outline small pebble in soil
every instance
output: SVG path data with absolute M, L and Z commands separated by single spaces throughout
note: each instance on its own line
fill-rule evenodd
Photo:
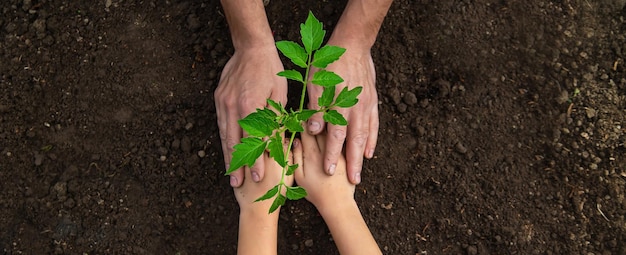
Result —
M 306 247 L 313 247 L 314 243 L 315 242 L 311 239 L 307 239 L 304 244 L 305 244 Z
M 397 108 L 398 112 L 403 113 L 405 113 L 407 110 L 407 105 L 403 103 L 401 103 L 397 105 Z
M 34 163 L 37 167 L 38 166 L 42 165 L 44 157 L 44 155 L 40 153 L 35 153 L 34 159 Z
M 458 142 L 455 146 L 456 151 L 462 154 L 463 154 L 467 153 L 468 149 L 460 142 Z
M 472 245 L 471 245 L 467 247 L 467 254 L 470 255 L 474 255 L 478 254 L 478 251 L 476 246 Z
M 206 152 L 203 150 L 201 150 L 197 152 L 198 157 L 203 158 L 206 156 Z
M 412 106 L 416 105 L 418 101 L 416 96 L 415 94 L 411 92 L 408 92 L 404 94 L 403 100 L 408 106 Z
M 396 88 L 392 88 L 391 90 L 390 88 L 388 95 L 392 101 L 394 105 L 398 105 L 401 101 L 401 95 L 400 91 Z

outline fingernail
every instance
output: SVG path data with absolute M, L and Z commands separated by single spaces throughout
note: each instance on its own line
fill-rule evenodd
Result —
M 336 164 L 332 164 L 329 168 L 328 172 L 330 175 L 334 175 L 336 167 Z
M 238 182 L 237 178 L 236 177 L 231 175 L 230 178 L 230 185 L 233 187 L 237 186 Z
M 362 173 L 359 172 L 355 173 L 354 178 L 354 180 L 355 184 L 359 184 L 361 181 L 361 174 Z
M 315 121 L 311 121 L 310 123 L 309 121 L 309 131 L 313 132 L 317 132 L 320 128 L 320 124 L 319 123 Z
M 293 144 L 294 148 L 297 148 L 299 145 L 299 141 L 298 140 L 294 140 Z
M 369 159 L 373 158 L 374 153 L 374 149 L 370 149 L 367 153 L 367 158 L 371 158 Z
M 253 172 L 251 173 L 253 181 L 255 182 L 259 182 L 260 180 L 260 178 L 257 172 Z

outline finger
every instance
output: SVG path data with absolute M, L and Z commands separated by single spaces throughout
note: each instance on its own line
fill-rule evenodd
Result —
M 305 174 L 303 169 L 303 146 L 301 140 L 296 138 L 294 141 L 293 146 L 293 162 L 298 165 L 294 173 L 294 176 L 296 180 L 296 182 L 300 182 L 305 178 Z
M 312 116 L 307 122 L 307 129 L 309 133 L 315 135 L 319 134 L 323 131 L 325 123 L 323 119 L 322 113 L 317 113 Z M 313 85 L 309 85 L 308 90 L 309 98 L 308 109 L 312 109 L 317 110 L 321 108 L 318 104 L 318 99 L 322 93 L 322 87 L 317 86 Z
M 370 117 L 369 134 L 365 150 L 365 154 L 364 156 L 369 159 L 373 158 L 377 143 L 377 140 L 379 128 L 378 104 L 376 104 L 372 112 Z
M 322 147 L 318 145 L 316 137 L 305 130 L 306 131 L 301 133 L 302 145 L 304 152 L 308 155 L 315 155 L 320 153 Z
M 326 139 L 324 168 L 327 174 L 333 175 L 337 166 L 337 161 L 342 151 L 343 145 L 345 141 L 347 128 L 344 126 L 330 125 L 329 123 L 328 127 L 328 133 Z
M 346 150 L 347 170 L 347 174 L 349 179 L 351 183 L 356 184 L 360 183 L 360 177 L 363 161 L 363 156 L 365 148 L 368 138 L 368 134 L 369 128 L 368 121 L 363 121 L 361 117 L 350 120 L 350 125 L 348 129 L 348 137 L 346 141 Z
M 264 179 L 265 169 L 265 159 L 262 155 L 261 157 L 257 158 L 254 165 L 250 168 L 250 174 L 253 181 L 258 183 L 259 182 Z
M 223 122 L 218 122 L 218 126 L 220 126 L 220 136 L 224 157 L 225 167 L 227 171 L 230 168 L 230 164 L 232 159 L 232 154 L 234 150 L 234 146 L 240 141 L 241 137 L 241 130 L 235 118 L 226 114 L 227 120 Z M 242 169 L 238 169 L 230 174 L 230 185 L 233 187 L 238 187 L 242 185 L 244 178 L 244 174 Z M 225 114 L 221 114 L 222 116 Z

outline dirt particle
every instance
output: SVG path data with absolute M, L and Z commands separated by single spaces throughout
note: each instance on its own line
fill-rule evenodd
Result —
M 403 100 L 408 106 L 412 106 L 416 105 L 418 101 L 416 95 L 414 93 L 410 92 L 406 92 L 403 98 Z
M 311 248 L 309 247 L 313 247 L 314 243 L 313 239 L 308 239 L 306 240 L 305 240 L 304 244 L 306 245 L 304 246 Z
M 400 91 L 396 88 L 393 88 L 389 90 L 388 95 L 391 100 L 395 106 L 401 103 L 401 99 L 402 100 Z
M 461 142 L 457 142 L 459 143 L 456 143 L 455 148 L 456 151 L 462 154 L 466 154 L 468 151 L 468 150 Z

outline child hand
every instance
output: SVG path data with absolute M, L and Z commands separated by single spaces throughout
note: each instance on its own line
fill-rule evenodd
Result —
M 245 176 L 243 184 L 237 188 L 234 188 L 235 196 L 240 207 L 238 245 L 237 250 L 238 254 L 277 254 L 277 236 L 279 212 L 280 208 L 269 215 L 269 211 L 274 199 L 270 199 L 258 202 L 253 202 L 264 194 L 269 190 L 279 183 L 281 179 L 282 167 L 276 163 L 267 153 L 263 153 L 265 174 L 263 179 L 257 183 L 252 180 L 250 171 L 245 171 Z M 290 187 L 293 183 L 293 176 L 287 176 L 284 183 Z M 285 189 L 283 186 L 283 195 Z
M 346 161 L 344 155 L 340 154 L 336 169 L 334 175 L 330 176 L 326 174 L 323 168 L 324 163 L 323 160 L 326 137 L 326 134 L 321 134 L 316 136 L 310 135 L 306 132 L 301 132 L 301 142 L 296 140 L 293 151 L 294 161 L 299 166 L 294 174 L 297 184 L 305 189 L 307 193 L 306 199 L 316 206 L 320 210 L 329 206 L 333 206 L 339 203 L 344 203 L 348 201 L 354 201 L 355 186 L 349 182 L 346 173 Z
M 282 167 L 276 163 L 274 159 L 270 158 L 268 154 L 264 153 L 262 157 L 264 157 L 263 163 L 264 161 L 265 177 L 259 182 L 254 182 L 250 175 L 251 175 L 250 171 L 246 171 L 245 174 L 244 182 L 239 188 L 234 188 L 235 196 L 242 212 L 247 210 L 256 211 L 262 211 L 266 216 L 274 199 L 270 199 L 258 202 L 253 202 L 257 199 L 265 194 L 269 190 L 279 183 L 281 179 Z M 291 186 L 294 180 L 293 176 L 285 176 L 285 184 Z

